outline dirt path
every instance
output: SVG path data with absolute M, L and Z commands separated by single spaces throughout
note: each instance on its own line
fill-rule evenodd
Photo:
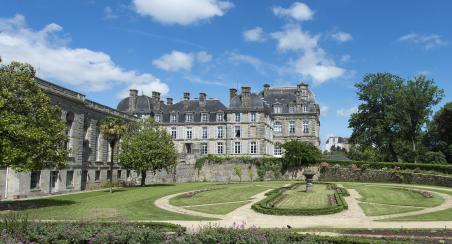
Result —
M 350 208 L 336 214 L 313 216 L 289 216 L 267 215 L 255 212 L 251 209 L 251 205 L 265 198 L 265 193 L 271 190 L 265 191 L 253 196 L 250 202 L 225 215 L 218 215 L 202 213 L 170 205 L 169 200 L 170 198 L 184 193 L 173 194 L 159 199 L 155 202 L 155 206 L 174 212 L 212 218 L 218 218 L 221 220 L 209 221 L 166 221 L 184 226 L 193 231 L 207 225 L 226 227 L 231 227 L 238 224 L 242 224 L 246 227 L 277 228 L 287 228 L 287 224 L 294 228 L 319 228 L 323 227 L 338 228 L 439 228 L 452 227 L 452 221 L 424 221 L 420 222 L 414 221 L 382 222 L 376 221 L 384 218 L 408 216 L 433 212 L 449 208 L 452 208 L 452 197 L 446 194 L 435 193 L 441 195 L 445 200 L 442 204 L 436 207 L 428 208 L 413 212 L 373 217 L 366 216 L 359 205 L 360 194 L 354 189 L 348 189 L 350 196 L 345 198 Z

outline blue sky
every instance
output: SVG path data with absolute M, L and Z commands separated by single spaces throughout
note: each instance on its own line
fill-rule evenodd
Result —
M 15 60 L 29 62 L 37 68 L 39 76 L 66 87 L 86 94 L 90 99 L 114 107 L 129 88 L 137 88 L 149 96 L 152 89 L 162 92 L 164 97 L 181 98 L 183 91 L 189 91 L 195 98 L 202 89 L 209 97 L 218 98 L 228 105 L 228 88 L 249 84 L 255 92 L 260 90 L 265 83 L 275 86 L 294 85 L 302 81 L 309 83 L 322 108 L 321 125 L 321 136 L 322 142 L 328 134 L 347 136 L 352 132 L 347 127 L 349 114 L 355 110 L 358 103 L 353 84 L 370 72 L 392 72 L 404 78 L 412 78 L 418 74 L 425 74 L 435 80 L 445 91 L 446 95 L 441 104 L 452 100 L 452 84 L 450 80 L 452 69 L 452 1 L 395 1 L 389 0 L 373 1 L 351 0 L 330 1 L 206 0 L 126 0 L 120 1 L 92 0 L 82 1 L 74 0 L 60 1 L 56 0 L 38 1 L 12 0 L 3 2 L 0 11 L 0 55 L 5 63 Z

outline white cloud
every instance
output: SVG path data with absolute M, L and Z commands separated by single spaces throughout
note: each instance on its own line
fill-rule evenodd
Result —
M 311 50 L 317 48 L 318 44 L 319 36 L 311 36 L 310 33 L 304 31 L 298 26 L 288 25 L 290 26 L 286 26 L 284 30 L 279 32 L 275 32 L 271 33 L 272 38 L 276 39 L 278 43 L 277 48 L 282 51 L 293 50 Z
M 197 53 L 197 60 L 202 63 L 206 63 L 211 61 L 212 59 L 212 55 L 205 51 L 201 51 Z
M 347 42 L 353 40 L 353 36 L 352 38 L 351 34 L 344 32 L 336 32 L 338 33 L 333 33 L 331 36 L 333 39 L 339 42 L 344 43 L 342 42 Z
M 138 84 L 149 87 L 164 94 L 168 92 L 168 86 L 152 75 L 147 73 L 142 73 L 132 70 L 127 70 L 117 65 L 112 61 L 110 56 L 104 52 L 94 51 L 84 48 L 72 48 L 67 46 L 67 40 L 57 35 L 63 28 L 55 23 L 48 24 L 41 30 L 36 31 L 28 28 L 26 24 L 25 17 L 21 15 L 17 15 L 13 18 L 9 19 L 0 19 L 0 53 L 4 62 L 18 61 L 30 63 L 37 69 L 37 75 L 45 79 L 52 79 L 81 87 L 85 90 L 96 91 L 106 90 L 117 84 L 129 85 Z
M 213 56 L 205 51 L 201 51 L 197 53 L 189 53 L 173 50 L 171 53 L 162 55 L 161 57 L 152 61 L 153 65 L 160 69 L 172 72 L 177 71 L 183 71 L 181 70 L 189 71 L 191 70 L 194 62 L 197 61 L 204 63 L 211 61 L 212 57 Z
M 345 74 L 345 70 L 339 67 L 337 67 L 333 59 L 332 60 L 318 44 L 319 36 L 313 36 L 309 33 L 302 30 L 300 26 L 290 25 L 280 32 L 275 32 L 270 35 L 277 40 L 277 48 L 281 51 L 286 51 L 291 50 L 300 52 L 300 56 L 295 60 L 290 62 L 295 72 L 305 77 L 311 78 L 313 82 L 319 84 L 331 79 L 339 77 Z
M 203 20 L 207 20 L 217 16 L 223 16 L 228 10 L 234 6 L 232 2 L 217 0 L 150 0 L 133 0 L 133 4 L 135 9 L 140 15 L 149 16 L 155 20 L 164 24 L 172 24 L 189 25 Z
M 118 15 L 115 14 L 113 10 L 110 6 L 106 6 L 104 9 L 104 15 L 105 19 L 114 19 L 118 18 Z
M 342 55 L 340 59 L 341 61 L 341 62 L 345 63 L 350 61 L 351 57 L 349 54 L 344 54 L 346 55 Z
M 329 110 L 329 107 L 325 105 L 320 105 L 320 112 L 321 116 L 326 116 Z
M 266 40 L 264 31 L 263 30 L 261 27 L 255 27 L 255 28 L 244 31 L 243 34 L 244 40 L 250 42 L 262 42 Z
M 257 68 L 259 66 L 262 64 L 262 61 L 259 59 L 255 57 L 247 55 L 236 53 L 230 53 L 228 58 L 229 60 L 230 61 L 237 64 L 238 63 L 247 63 Z
M 295 20 L 302 21 L 311 20 L 313 17 L 314 13 L 306 4 L 299 2 L 294 2 L 291 7 L 287 8 L 279 7 L 279 6 L 273 8 L 273 13 L 277 16 L 287 17 L 291 17 L 295 19 Z
M 401 38 L 397 39 L 402 42 L 406 42 L 421 46 L 425 48 L 427 50 L 437 47 L 443 46 L 448 44 L 448 42 L 442 39 L 440 35 L 434 34 L 424 35 L 413 33 L 399 37 Z
M 336 114 L 339 116 L 344 117 L 348 117 L 352 114 L 358 112 L 358 106 L 353 106 L 349 108 L 340 109 L 336 111 Z

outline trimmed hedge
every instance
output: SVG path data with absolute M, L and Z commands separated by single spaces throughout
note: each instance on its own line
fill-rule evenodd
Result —
M 343 196 L 344 192 L 348 194 L 348 191 L 335 191 L 334 195 L 336 199 L 337 205 L 325 208 L 307 209 L 291 209 L 275 208 L 273 207 L 276 203 L 280 201 L 283 193 L 287 190 L 292 188 L 297 185 L 302 183 L 295 183 L 290 186 L 286 187 L 282 187 L 271 191 L 266 194 L 267 196 L 266 198 L 252 205 L 252 209 L 258 212 L 266 214 L 277 215 L 324 215 L 336 213 L 340 212 L 345 209 L 348 209 L 348 205 Z M 323 183 L 315 183 L 318 184 L 325 184 Z
M 324 160 L 322 161 L 329 163 L 331 167 L 337 164 L 344 167 L 348 167 L 354 164 L 359 167 L 365 164 L 368 168 L 375 169 L 380 169 L 385 168 L 392 169 L 398 166 L 402 170 L 413 170 L 417 169 L 427 171 L 434 171 L 447 174 L 452 174 L 452 165 L 444 164 L 437 164 L 417 163 L 413 163 L 391 162 L 371 162 L 357 161 L 349 160 L 351 161 L 329 160 Z

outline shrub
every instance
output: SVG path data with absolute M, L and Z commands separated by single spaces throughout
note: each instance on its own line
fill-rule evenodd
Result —
M 323 173 L 331 166 L 326 162 L 322 162 L 319 164 L 320 172 Z
M 441 152 L 436 152 L 430 151 L 426 153 L 423 159 L 423 162 L 428 163 L 432 163 L 445 164 L 447 163 L 446 156 Z
M 235 165 L 234 168 L 234 174 L 238 176 L 239 178 L 240 183 L 242 180 L 242 172 L 243 174 L 242 169 L 242 167 L 238 165 Z

